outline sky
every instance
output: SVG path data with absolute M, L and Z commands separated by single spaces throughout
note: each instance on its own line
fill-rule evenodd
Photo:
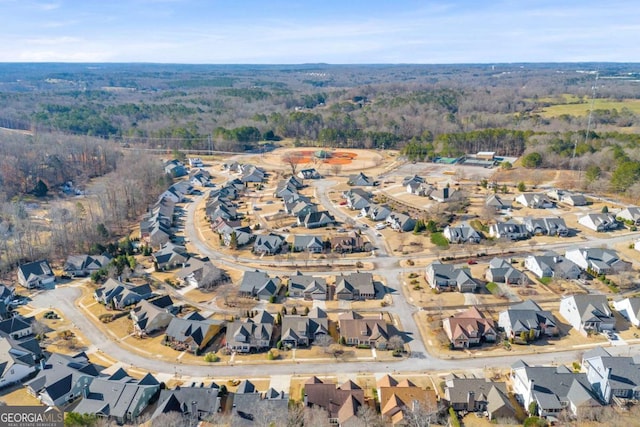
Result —
M 499 63 L 522 62 L 640 62 L 640 2 L 633 0 L 455 0 L 448 1 L 388 0 L 113 0 L 0 0 L 0 62 L 136 62 L 204 64 L 395 63 Z

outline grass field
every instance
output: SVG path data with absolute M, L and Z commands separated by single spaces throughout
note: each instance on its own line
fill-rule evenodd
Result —
M 562 115 L 581 116 L 586 116 L 591 108 L 591 101 L 586 99 L 586 102 L 580 103 L 559 104 L 544 108 L 541 112 L 540 115 L 544 117 L 557 117 Z M 629 99 L 618 101 L 607 99 L 595 99 L 594 104 L 594 110 L 607 110 L 617 109 L 619 112 L 622 108 L 626 108 L 636 114 L 640 114 L 640 100 L 636 99 Z

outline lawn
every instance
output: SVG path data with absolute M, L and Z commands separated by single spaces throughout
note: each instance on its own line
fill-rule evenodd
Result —
M 487 283 L 486 287 L 488 291 L 495 295 L 496 294 L 500 292 L 500 289 L 497 283 L 492 282 L 488 282 L 490 283 Z

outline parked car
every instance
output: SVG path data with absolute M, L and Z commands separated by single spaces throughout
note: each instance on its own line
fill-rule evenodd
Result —
M 386 224 L 382 223 L 378 223 L 375 227 L 376 230 L 381 230 L 385 228 L 386 228 Z

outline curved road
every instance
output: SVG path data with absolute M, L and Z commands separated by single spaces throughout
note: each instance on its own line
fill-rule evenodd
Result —
M 305 374 L 320 374 L 325 373 L 340 374 L 364 372 L 385 373 L 392 371 L 447 371 L 464 369 L 505 368 L 523 357 L 533 364 L 567 363 L 577 359 L 586 348 L 512 356 L 494 357 L 478 357 L 462 359 L 440 359 L 429 354 L 423 343 L 417 326 L 412 316 L 418 309 L 407 301 L 402 294 L 401 274 L 414 268 L 401 268 L 397 260 L 409 258 L 413 256 L 390 257 L 385 243 L 373 230 L 367 229 L 367 233 L 377 247 L 377 255 L 359 259 L 375 263 L 373 273 L 382 276 L 393 298 L 393 304 L 385 308 L 399 319 L 405 332 L 413 338 L 409 343 L 412 357 L 395 362 L 346 362 L 330 359 L 326 362 L 294 364 L 290 362 L 270 362 L 263 364 L 243 364 L 236 359 L 235 365 L 186 365 L 164 361 L 151 355 L 143 356 L 120 345 L 86 318 L 84 312 L 73 303 L 80 297 L 79 284 L 63 286 L 38 294 L 30 304 L 37 308 L 49 308 L 52 301 L 56 301 L 56 307 L 79 328 L 93 345 L 89 348 L 99 350 L 124 364 L 150 371 L 172 376 L 176 373 L 196 379 L 202 379 L 213 376 L 251 376 Z M 242 257 L 226 258 L 205 243 L 195 226 L 195 207 L 202 196 L 196 196 L 186 209 L 184 234 L 201 255 L 210 257 L 218 263 L 235 269 L 246 270 L 256 268 L 243 265 L 243 263 L 263 266 L 266 272 L 289 275 L 291 271 L 279 271 L 271 267 L 276 261 Z M 338 218 L 343 220 L 348 217 L 331 202 L 326 192 L 335 184 L 330 181 L 317 181 L 316 186 L 318 201 Z M 635 238 L 639 233 L 631 233 L 611 239 L 592 239 L 591 244 L 611 244 Z M 615 355 L 636 353 L 640 345 L 609 347 L 609 352 Z M 546 247 L 559 249 L 577 244 L 558 243 Z M 279 265 L 297 265 L 298 261 L 278 260 Z M 342 263 L 352 265 L 354 260 L 330 260 L 334 264 Z M 327 260 L 316 260 L 316 264 L 327 264 Z

